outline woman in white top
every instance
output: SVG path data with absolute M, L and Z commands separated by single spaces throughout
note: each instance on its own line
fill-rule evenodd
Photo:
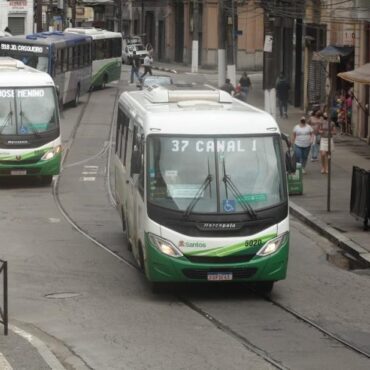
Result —
M 293 137 L 292 141 L 295 147 L 296 162 L 301 164 L 302 168 L 302 172 L 305 173 L 305 168 L 310 150 L 313 140 L 314 136 L 312 127 L 306 123 L 305 117 L 304 116 L 300 118 L 300 123 L 296 125 L 293 129 Z

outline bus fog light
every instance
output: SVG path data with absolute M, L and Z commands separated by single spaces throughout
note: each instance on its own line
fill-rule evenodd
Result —
M 282 245 L 286 243 L 288 237 L 288 233 L 284 233 L 278 237 L 267 242 L 257 253 L 258 256 L 266 256 L 274 253 L 280 249 Z
M 56 155 L 62 151 L 61 145 L 58 145 L 58 146 L 49 151 L 45 153 L 41 159 L 42 160 L 49 160 L 53 158 Z
M 151 243 L 154 246 L 161 252 L 166 255 L 173 257 L 178 257 L 182 256 L 182 253 L 169 241 L 153 234 L 149 233 L 148 236 Z

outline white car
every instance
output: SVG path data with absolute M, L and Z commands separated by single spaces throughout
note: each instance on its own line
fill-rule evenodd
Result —
M 122 46 L 122 63 L 129 64 L 131 64 L 132 59 L 134 55 L 135 55 L 140 58 L 142 64 L 146 55 L 148 55 L 148 52 L 142 43 L 141 37 L 139 36 L 131 36 L 129 37 L 123 37 Z

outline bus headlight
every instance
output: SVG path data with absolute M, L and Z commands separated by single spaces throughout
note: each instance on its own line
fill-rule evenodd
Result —
M 53 158 L 56 155 L 62 151 L 62 149 L 61 145 L 59 145 L 57 146 L 51 150 L 47 152 L 42 156 L 41 160 L 49 160 Z
M 148 232 L 148 236 L 151 243 L 152 244 L 161 252 L 166 255 L 173 257 L 180 257 L 183 255 L 174 245 L 174 244 L 167 240 L 153 234 L 149 233 Z
M 278 237 L 267 242 L 257 253 L 258 256 L 267 256 L 274 253 L 279 250 L 281 246 L 285 244 L 288 238 L 288 233 L 284 233 Z

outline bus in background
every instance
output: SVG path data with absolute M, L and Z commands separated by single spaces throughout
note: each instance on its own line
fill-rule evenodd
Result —
M 269 114 L 233 98 L 223 91 L 207 88 L 179 89 L 175 86 L 161 87 L 150 87 L 143 91 L 125 92 L 121 95 L 118 107 L 114 163 L 115 187 L 117 206 L 130 249 L 152 286 L 162 282 L 254 282 L 260 291 L 269 292 L 273 287 L 274 282 L 286 278 L 289 243 L 289 224 L 287 179 L 282 144 L 282 136 L 276 122 Z
M 90 88 L 92 72 L 91 47 L 92 39 L 88 36 L 56 31 L 54 32 L 45 32 L 21 36 L 16 36 L 0 38 L 0 56 L 7 56 L 12 57 L 21 61 L 25 64 L 41 71 L 47 72 L 53 78 L 59 92 L 60 104 L 71 102 L 77 107 L 81 95 L 85 94 Z
M 122 34 L 92 27 L 90 28 L 68 28 L 64 30 L 64 32 L 81 34 L 91 36 L 92 38 L 92 75 L 91 88 L 99 88 L 104 87 L 107 83 L 120 80 L 121 70 L 122 38 Z
M 12 176 L 32 176 L 40 178 L 44 184 L 50 184 L 53 176 L 58 174 L 60 170 L 62 152 L 57 95 L 55 85 L 52 78 L 46 73 L 27 66 L 18 60 L 6 57 L 0 57 L 0 178 Z

